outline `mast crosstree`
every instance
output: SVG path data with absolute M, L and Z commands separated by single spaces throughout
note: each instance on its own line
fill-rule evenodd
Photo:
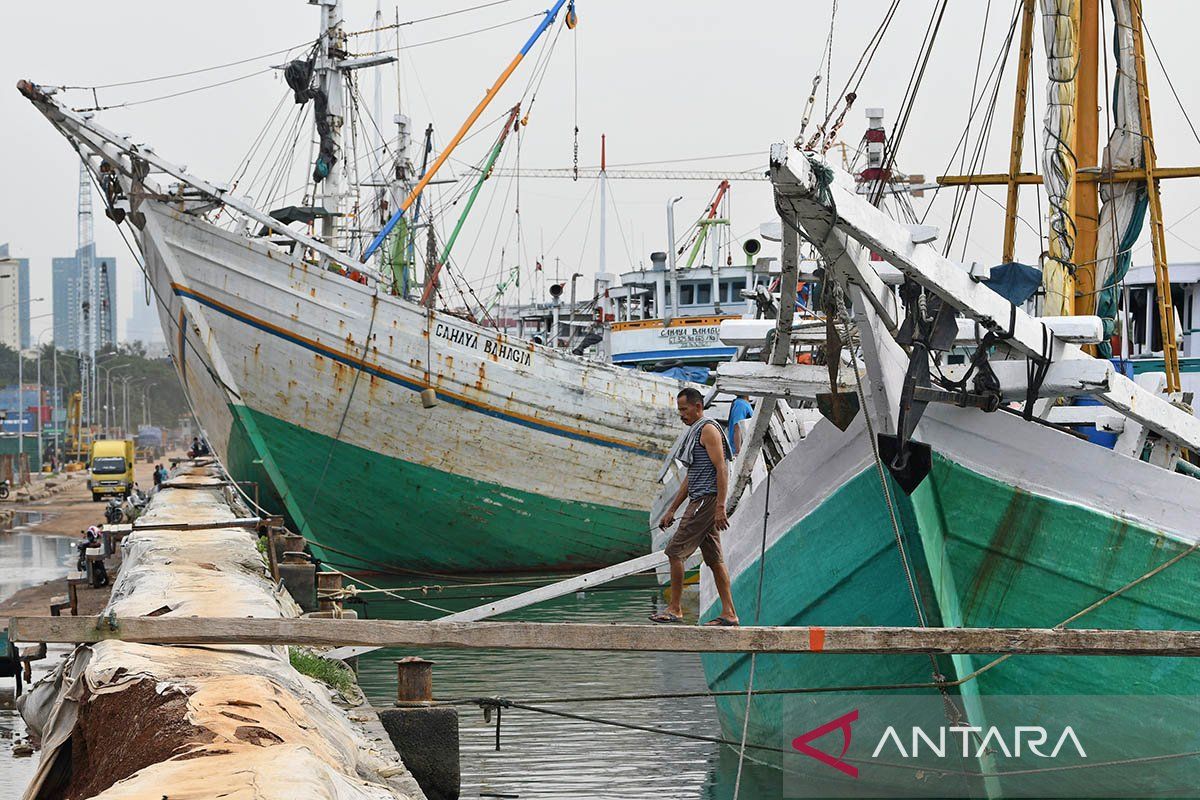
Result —
M 1070 260 L 1064 263 L 1071 276 L 1071 304 L 1064 303 L 1064 313 L 1094 315 L 1100 295 L 1113 287 L 1096 280 L 1105 257 L 1099 254 L 1100 235 L 1105 226 L 1105 212 L 1097 210 L 1102 186 L 1115 195 L 1119 184 L 1131 182 L 1144 187 L 1153 250 L 1156 291 L 1168 392 L 1179 392 L 1181 385 L 1159 181 L 1164 179 L 1200 177 L 1200 166 L 1159 168 L 1154 145 L 1145 52 L 1141 0 L 1126 0 L 1115 4 L 1118 56 L 1127 42 L 1132 56 L 1132 76 L 1118 66 L 1118 81 L 1132 77 L 1136 94 L 1136 118 L 1131 126 L 1140 140 L 1140 157 L 1130 165 L 1122 164 L 1112 151 L 1120 142 L 1110 141 L 1102 164 L 1097 150 L 1098 126 L 1099 0 L 1071 0 L 1065 4 L 1047 0 L 1043 6 L 1065 7 L 1076 35 L 1073 122 L 1068 143 L 1076 163 L 1065 226 L 1075 236 Z M 1027 84 L 1032 53 L 1032 35 L 1035 0 L 1023 0 L 1020 56 L 1014 102 L 1012 141 L 1008 174 L 941 175 L 936 181 L 943 186 L 1007 186 L 1003 260 L 1012 260 L 1015 249 L 1015 231 L 1020 185 L 1045 183 L 1043 174 L 1019 172 L 1023 146 Z M 1129 258 L 1129 247 L 1114 230 L 1108 231 L 1119 244 L 1107 258 L 1116 261 Z M 1115 215 L 1108 227 L 1116 226 Z

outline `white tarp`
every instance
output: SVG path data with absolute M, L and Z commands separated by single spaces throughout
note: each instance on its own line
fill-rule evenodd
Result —
M 158 697 L 177 696 L 183 720 L 197 732 L 173 756 L 134 773 L 95 796 L 99 798 L 206 798 L 216 796 L 248 800 L 307 798 L 346 800 L 421 797 L 421 792 L 378 729 L 334 702 L 331 689 L 294 671 L 284 647 L 173 647 L 108 641 L 75 650 L 60 669 L 22 699 L 21 713 L 42 738 L 42 763 L 25 796 L 31 800 L 49 782 L 59 748 L 70 747 L 83 704 L 149 683 Z M 220 528 L 181 532 L 135 530 L 124 542 L 124 561 L 108 609 L 118 617 L 154 615 L 278 618 L 299 616 L 295 603 L 272 585 L 252 535 L 246 529 Z M 237 517 L 218 489 L 178 489 L 157 492 L 141 522 L 220 521 Z M 121 759 L 122 733 L 114 731 L 108 756 Z

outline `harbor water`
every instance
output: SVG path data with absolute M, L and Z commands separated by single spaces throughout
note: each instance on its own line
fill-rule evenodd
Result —
M 732 800 L 738 771 L 737 752 L 729 746 L 519 710 L 506 710 L 501 717 L 500 747 L 497 751 L 495 717 L 488 723 L 477 705 L 460 708 L 463 798 L 694 798 Z M 434 661 L 434 691 L 438 699 L 498 696 L 535 705 L 551 699 L 636 694 L 698 693 L 707 690 L 697 654 L 496 650 L 384 650 L 362 657 L 359 666 L 360 684 L 374 706 L 388 706 L 395 700 L 396 659 L 416 654 Z M 641 622 L 660 605 L 660 592 L 644 577 L 584 594 L 569 595 L 501 618 L 544 622 Z M 556 711 L 707 737 L 721 736 L 713 701 L 706 697 L 641 701 L 553 704 Z M 72 538 L 22 533 L 20 519 L 15 530 L 0 534 L 0 598 L 68 573 L 75 555 Z M 38 756 L 13 756 L 13 743 L 25 740 L 25 726 L 13 706 L 11 680 L 0 684 L 0 799 L 19 796 L 36 769 Z M 486 587 L 457 583 L 443 589 L 403 594 L 440 609 L 460 610 L 527 589 L 529 585 Z M 768 800 L 784 796 L 781 772 L 745 760 L 742 772 L 739 800 Z M 371 618 L 429 619 L 440 612 L 400 600 L 365 594 L 369 602 L 354 607 Z M 52 650 L 49 659 L 35 663 L 35 675 L 42 673 L 62 656 Z M 373 582 L 394 586 L 403 581 L 375 578 Z M 478 576 L 472 582 L 493 582 Z M 507 575 L 494 582 L 515 580 Z
M 62 577 L 72 570 L 75 557 L 74 540 L 70 537 L 25 533 L 22 529 L 41 520 L 38 512 L 18 512 L 11 530 L 0 532 L 0 599 L 7 598 L 24 588 L 40 584 L 47 580 Z M 14 756 L 13 743 L 25 740 L 26 728 L 14 705 L 12 679 L 1 679 L 0 684 L 0 798 L 18 798 L 38 767 L 37 755 Z M 51 646 L 48 659 L 33 663 L 35 679 L 68 648 Z
M 502 712 L 499 746 L 496 750 L 496 719 L 487 722 L 477 705 L 460 707 L 462 785 L 464 798 L 703 798 L 707 800 L 732 800 L 738 771 L 738 753 L 730 746 L 515 709 Z M 699 656 L 695 654 L 502 650 L 384 650 L 362 657 L 359 666 L 360 683 L 374 706 L 395 702 L 396 659 L 415 654 L 434 661 L 434 694 L 437 700 L 497 696 L 533 705 L 555 698 L 695 693 L 707 691 Z M 642 580 L 557 599 L 498 618 L 541 622 L 644 622 L 658 607 L 659 589 Z M 699 736 L 719 737 L 721 733 L 712 699 L 705 697 L 612 702 L 576 702 L 548 705 L 556 711 Z M 784 796 L 781 772 L 746 760 L 742 769 L 739 800 L 767 800 Z M 499 597 L 464 584 L 425 594 L 414 592 L 405 596 L 455 612 Z M 419 619 L 437 617 L 437 612 L 403 600 L 371 600 L 364 608 L 372 618 Z M 496 587 L 509 595 L 531 587 Z

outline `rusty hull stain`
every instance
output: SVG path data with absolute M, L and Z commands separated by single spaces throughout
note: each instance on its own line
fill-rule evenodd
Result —
M 990 603 L 995 608 L 1001 607 L 1008 592 L 1025 562 L 1031 542 L 1041 529 L 1042 507 L 1029 493 L 1016 489 L 984 552 L 984 557 L 966 593 L 964 608 L 964 622 L 971 621 L 974 613 L 988 597 L 998 591 L 1000 596 Z

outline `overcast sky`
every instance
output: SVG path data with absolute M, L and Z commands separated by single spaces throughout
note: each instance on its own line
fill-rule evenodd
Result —
M 744 169 L 764 165 L 770 143 L 794 139 L 830 27 L 831 0 L 653 0 L 579 0 L 580 25 L 560 35 L 519 146 L 523 167 L 570 167 L 577 104 L 581 166 L 598 164 L 600 134 L 607 133 L 609 166 L 658 161 L 662 169 Z M 50 311 L 50 259 L 76 249 L 77 162 L 68 145 L 13 87 L 20 77 L 46 84 L 95 85 L 128 81 L 238 61 L 311 41 L 318 29 L 318 8 L 300 0 L 211 0 L 195 3 L 130 0 L 1 4 L 0 26 L 6 33 L 0 53 L 0 152 L 4 153 L 0 203 L 0 242 L 11 242 L 12 255 L 30 257 L 35 315 Z M 414 160 L 420 135 L 431 121 L 443 144 L 537 23 L 532 19 L 501 25 L 545 9 L 546 0 L 509 0 L 493 7 L 403 27 L 399 99 L 414 122 Z M 506 267 L 544 256 L 548 271 L 595 273 L 598 261 L 598 213 L 593 181 L 523 179 L 519 185 L 523 249 L 516 250 L 515 185 L 496 177 L 490 181 L 455 253 L 462 270 L 485 288 L 496 280 L 503 245 Z M 213 181 L 227 181 L 287 89 L 278 75 L 268 71 L 210 90 L 99 114 L 106 126 L 154 145 L 157 153 Z M 1013 14 L 1014 0 L 951 0 L 897 160 L 902 168 L 931 176 L 943 173 L 965 125 L 983 36 L 983 75 L 997 56 Z M 665 246 L 665 202 L 680 194 L 677 223 L 681 230 L 697 217 L 716 186 L 710 182 L 611 181 L 607 268 L 617 273 Z M 866 107 L 884 106 L 889 130 L 903 97 L 935 0 L 904 0 L 864 82 L 841 137 L 853 145 L 861 138 Z M 1195 33 L 1200 11 L 1194 0 L 1156 0 L 1146 6 L 1146 22 L 1185 108 L 1200 118 L 1200 83 L 1194 80 Z M 840 89 L 889 5 L 883 0 L 840 0 L 834 27 L 832 92 Z M 1151 85 L 1160 165 L 1200 164 L 1200 146 L 1151 55 Z M 1177 180 L 1163 189 L 1171 261 L 1200 260 L 1200 188 L 1195 180 Z M 255 73 L 285 58 L 279 55 L 189 77 L 98 91 L 101 105 L 145 99 Z M 101 255 L 115 255 L 120 263 L 118 318 L 122 331 L 141 278 L 110 221 L 97 214 L 96 238 Z M 735 183 L 731 196 L 732 232 L 743 238 L 772 216 L 769 183 Z M 1006 170 L 1015 51 L 1007 64 L 984 171 Z M 1000 208 L 980 198 L 966 258 L 998 261 Z M 387 21 L 415 19 L 480 4 L 484 0 L 419 0 L 383 8 Z M 1035 264 L 1040 247 L 1030 231 L 1038 227 L 1035 193 L 1023 190 L 1021 259 Z M 482 121 L 492 120 L 525 94 L 534 63 L 531 55 Z M 345 0 L 347 30 L 371 27 L 375 0 Z M 461 162 L 477 162 L 494 138 L 494 127 L 463 145 Z M 951 192 L 942 192 L 929 211 L 929 222 L 945 225 L 952 205 Z M 1035 60 L 1038 113 L 1044 105 L 1040 22 Z M 395 71 L 388 68 L 384 106 L 388 119 L 396 106 Z M 497 25 L 496 29 L 431 45 L 424 43 Z M 374 49 L 371 35 L 353 40 L 358 53 Z M 1033 169 L 1038 147 L 1026 145 L 1026 169 Z M 1150 261 L 1144 236 L 1134 263 Z M 71 102 L 90 105 L 90 94 L 75 92 Z M 825 86 L 821 86 L 815 118 L 823 116 Z M 35 338 L 51 320 L 33 320 Z M 913 200 L 920 214 L 932 201 Z

